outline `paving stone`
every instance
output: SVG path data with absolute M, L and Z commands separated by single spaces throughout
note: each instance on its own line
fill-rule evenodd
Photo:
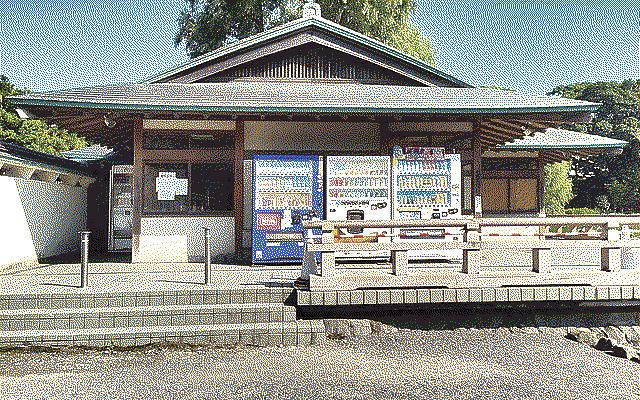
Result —
M 392 304 L 402 304 L 404 300 L 403 290 L 390 290 L 389 293 L 389 303 Z
M 534 301 L 535 297 L 535 293 L 534 288 L 528 287 L 526 287 L 521 289 L 521 295 L 522 301 Z
M 610 286 L 609 288 L 608 286 L 609 298 L 611 300 L 618 300 L 622 299 L 622 288 L 619 286 Z
M 588 287 L 584 287 L 584 300 L 596 300 L 596 288 L 592 286 L 586 286 Z
M 547 293 L 546 288 L 542 287 L 537 287 L 535 288 L 534 289 L 534 300 L 537 301 L 546 301 L 547 299 Z
M 495 301 L 500 302 L 506 302 L 509 300 L 508 295 L 508 289 L 506 288 L 496 288 L 495 291 Z
M 440 303 L 444 302 L 444 290 L 442 289 L 431 289 L 431 302 L 434 303 Z
M 464 303 L 469 302 L 469 289 L 456 289 L 456 299 L 458 303 Z
M 389 290 L 376 290 L 377 298 L 377 304 L 390 304 L 390 294 Z
M 311 292 L 310 295 L 310 305 L 318 306 L 319 305 L 323 305 L 324 303 L 324 296 L 323 292 Z
M 347 291 L 341 291 L 337 293 L 337 304 L 340 305 L 350 305 L 351 303 L 350 297 L 350 293 Z
M 415 304 L 417 301 L 417 290 L 415 289 L 407 289 L 403 291 L 403 295 L 404 297 L 403 302 L 406 304 Z
M 495 302 L 496 300 L 496 294 L 495 289 L 491 288 L 486 288 L 482 289 L 482 302 Z
M 330 306 L 333 305 L 337 305 L 337 292 L 333 291 L 327 291 L 329 292 L 324 292 L 324 305 Z
M 609 292 L 608 287 L 599 286 L 597 287 L 596 288 L 596 300 L 608 300 L 609 298 Z
M 431 302 L 431 293 L 429 289 L 417 289 L 417 303 L 422 304 L 428 303 Z
M 625 286 L 621 288 L 621 293 L 622 299 L 628 300 L 633 299 L 633 287 L 629 286 Z
M 310 305 L 311 295 L 309 291 L 304 290 L 301 290 L 297 291 L 297 304 L 300 305 Z
M 640 300 L 640 286 L 634 286 L 634 299 L 639 300 Z
M 478 288 L 473 288 L 471 289 L 470 290 L 470 297 L 469 295 L 470 300 L 468 301 L 473 302 L 481 302 L 482 300 L 482 290 Z
M 377 304 L 377 293 L 373 290 L 365 290 L 363 294 L 364 298 L 363 300 L 365 305 L 372 305 Z
M 509 288 L 507 289 L 508 293 L 508 301 L 511 302 L 518 302 L 522 301 L 522 296 L 521 289 L 519 288 Z
M 583 287 L 572 287 L 571 290 L 571 300 L 577 301 L 581 301 L 584 300 L 585 296 L 585 292 Z
M 456 290 L 454 289 L 444 289 L 443 294 L 443 301 L 446 303 L 455 303 L 456 301 Z
M 360 290 L 355 290 L 357 291 L 351 291 L 350 294 L 350 300 L 351 304 L 356 305 L 360 305 L 364 304 L 364 292 Z
M 558 287 L 548 287 L 546 297 L 547 295 L 547 300 L 552 301 L 556 301 L 560 300 L 560 291 Z
M 563 301 L 567 301 L 571 300 L 572 296 L 572 292 L 570 287 L 560 287 L 559 290 L 560 291 L 559 295 L 559 299 Z

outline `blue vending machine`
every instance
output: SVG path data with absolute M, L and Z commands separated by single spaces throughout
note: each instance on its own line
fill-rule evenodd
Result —
M 317 218 L 321 219 L 323 215 L 323 180 L 320 162 L 321 158 L 317 156 L 257 155 L 253 157 L 253 211 L 252 234 L 252 261 L 256 264 L 301 263 L 303 259 L 305 231 L 301 222 Z

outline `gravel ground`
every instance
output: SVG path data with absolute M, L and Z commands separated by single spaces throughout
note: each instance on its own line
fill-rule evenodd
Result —
M 0 353 L 0 393 L 4 399 L 86 398 L 90 399 L 159 398 L 164 399 L 291 398 L 314 399 L 337 398 L 360 399 L 380 398 L 481 399 L 625 399 L 640 398 L 640 364 L 615 358 L 564 338 L 538 333 L 512 333 L 502 330 L 457 329 L 446 331 L 405 330 L 382 336 L 352 338 L 342 341 L 330 341 L 324 346 L 309 347 L 217 349 L 213 348 L 187 349 L 160 348 L 121 352 L 68 351 L 56 353 L 38 353 L 16 352 Z

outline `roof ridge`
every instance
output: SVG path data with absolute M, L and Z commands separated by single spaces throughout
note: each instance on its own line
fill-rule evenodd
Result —
M 157 83 L 157 80 L 166 78 L 222 56 L 230 54 L 245 47 L 260 43 L 265 40 L 278 35 L 294 32 L 298 29 L 302 29 L 314 26 L 327 29 L 350 39 L 355 39 L 367 46 L 372 47 L 376 50 L 385 52 L 392 56 L 445 79 L 467 87 L 473 86 L 417 58 L 403 52 L 387 44 L 356 31 L 329 20 L 320 16 L 313 16 L 304 18 L 300 18 L 239 40 L 218 48 L 170 69 L 156 74 L 138 82 L 144 84 Z

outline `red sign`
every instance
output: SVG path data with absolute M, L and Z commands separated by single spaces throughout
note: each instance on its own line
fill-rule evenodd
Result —
M 258 213 L 256 217 L 256 229 L 261 230 L 281 230 L 281 218 L 280 214 L 274 213 Z

